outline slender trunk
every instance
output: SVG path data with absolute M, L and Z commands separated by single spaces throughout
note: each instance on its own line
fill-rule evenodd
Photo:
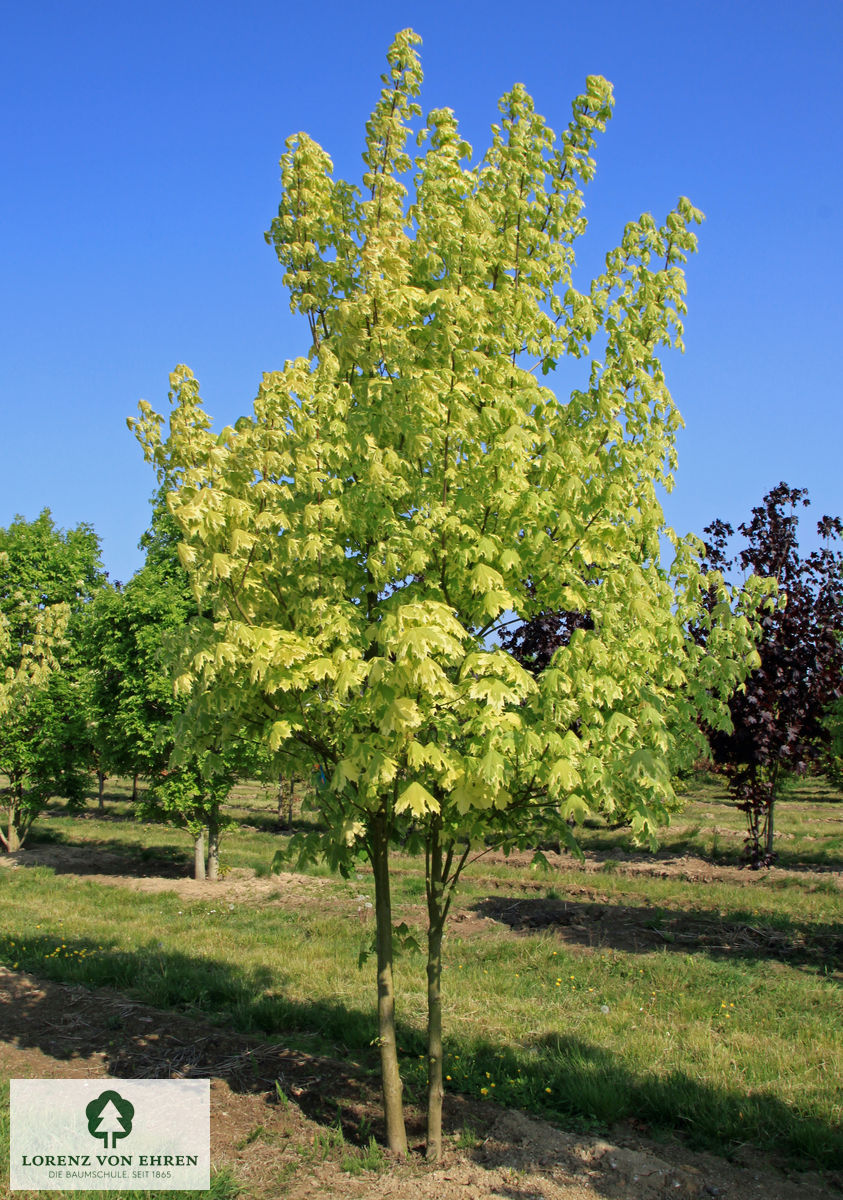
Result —
M 428 917 L 427 954 L 428 1045 L 427 1159 L 437 1161 L 441 1156 L 442 1146 L 443 1064 L 441 991 L 442 945 L 444 917 L 443 861 L 441 839 L 441 821 L 438 815 L 433 815 L 428 839 L 426 882 Z
M 98 788 L 98 808 L 100 812 L 105 811 L 104 798 L 104 788 L 106 777 L 105 771 L 97 770 Z
M 131 799 L 133 803 L 137 801 L 138 797 L 138 774 L 134 774 L 133 779 L 133 783 L 132 794 Z
M 378 1035 L 387 1141 L 390 1151 L 400 1155 L 407 1155 L 407 1143 L 402 1100 L 403 1087 L 398 1066 L 394 1005 L 392 922 L 388 852 L 389 848 L 385 814 L 382 810 L 373 817 L 371 828 L 371 853 L 375 887 L 378 1005 Z
M 773 857 L 774 829 L 774 807 L 775 801 L 772 794 L 769 799 L 766 816 L 765 843 L 765 851 L 768 864 L 772 863 Z
M 774 817 L 774 810 L 776 790 L 781 767 L 777 761 L 772 770 L 770 779 L 768 808 L 766 816 L 765 846 L 767 865 L 771 865 L 773 861 Z
M 204 830 L 201 830 L 194 838 L 194 879 L 198 882 L 206 879 L 204 844 Z
M 291 774 L 290 781 L 289 797 L 288 820 L 288 827 L 292 830 L 293 818 L 293 812 L 295 793 L 294 794 L 295 776 Z
M 214 822 L 210 822 L 208 829 L 208 867 L 207 876 L 209 880 L 214 881 L 218 880 L 219 876 L 219 832 L 218 825 Z
M 277 819 L 280 828 L 285 828 L 284 811 L 284 782 L 283 777 L 279 781 L 277 795 Z

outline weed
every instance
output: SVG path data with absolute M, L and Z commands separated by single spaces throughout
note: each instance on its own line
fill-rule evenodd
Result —
M 454 1144 L 456 1149 L 474 1149 L 479 1143 L 479 1137 L 473 1128 L 467 1125 L 463 1125 L 462 1129 L 455 1139 Z
M 207 1195 L 209 1200 L 235 1200 L 243 1194 L 244 1188 L 237 1182 L 229 1167 L 223 1167 L 214 1172 L 211 1178 L 209 1191 Z
M 386 1167 L 386 1159 L 383 1151 L 371 1135 L 366 1146 L 362 1148 L 351 1148 L 340 1158 L 340 1166 L 343 1171 L 352 1174 L 359 1174 L 363 1172 L 380 1172 Z
M 237 1143 L 237 1149 L 241 1150 L 259 1140 L 270 1142 L 277 1140 L 277 1135 L 272 1131 L 267 1130 L 264 1125 L 258 1125 Z

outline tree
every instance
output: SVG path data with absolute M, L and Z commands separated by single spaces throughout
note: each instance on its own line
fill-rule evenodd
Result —
M 557 141 L 520 84 L 503 97 L 489 150 L 475 167 L 450 109 L 428 114 L 415 164 L 405 149 L 421 81 L 415 34 L 405 30 L 392 42 L 380 97 L 365 130 L 363 192 L 332 175 L 330 157 L 304 133 L 290 139 L 282 163 L 282 201 L 268 236 L 284 269 L 292 307 L 308 320 L 311 353 L 263 376 L 253 414 L 214 436 L 189 368 L 172 373 L 169 430 L 147 403 L 130 423 L 168 488 L 168 503 L 182 533 L 180 555 L 209 619 L 194 623 L 180 681 L 198 738 L 214 717 L 229 739 L 257 736 L 271 754 L 295 745 L 323 766 L 328 781 L 318 792 L 323 830 L 300 838 L 299 849 L 347 870 L 357 854 L 369 858 L 375 879 L 378 1032 L 388 1143 L 396 1153 L 407 1150 L 395 1035 L 389 849 L 399 838 L 424 851 L 428 916 L 428 1154 L 440 1154 L 442 1093 L 441 950 L 446 915 L 471 846 L 493 831 L 505 845 L 518 845 L 540 824 L 567 834 L 567 818 L 623 801 L 639 838 L 653 838 L 672 791 L 663 761 L 668 717 L 723 719 L 723 699 L 752 657 L 752 624 L 723 587 L 723 610 L 708 646 L 688 645 L 680 625 L 700 603 L 699 542 L 677 540 L 673 573 L 660 566 L 659 537 L 665 526 L 655 486 L 669 485 L 679 418 L 664 382 L 658 347 L 679 343 L 684 302 L 683 260 L 696 244 L 689 226 L 701 217 L 684 198 L 661 226 L 647 214 L 627 227 L 603 274 L 582 292 L 572 285 L 573 243 L 584 227 L 580 185 L 592 178 L 594 138 L 611 114 L 611 85 L 592 76 Z M 590 614 L 537 679 L 493 640 L 508 622 L 560 610 Z M 603 355 L 565 403 L 539 381 L 565 357 L 583 357 L 596 337 Z
M 174 696 L 171 666 L 180 635 L 196 612 L 196 604 L 177 554 L 178 532 L 161 495 L 154 496 L 151 526 L 139 543 L 146 552 L 145 564 L 123 589 L 105 588 L 87 609 L 83 632 L 86 655 L 91 666 L 89 723 L 102 760 L 114 770 L 142 776 L 150 781 L 149 793 L 137 804 L 138 817 L 169 821 L 188 830 L 194 840 L 194 874 L 196 879 L 218 879 L 220 838 L 231 826 L 220 809 L 232 785 L 235 769 L 234 755 L 202 752 L 195 756 L 179 747 L 178 726 L 184 704 Z
M 76 807 L 84 801 L 87 763 L 84 759 L 85 728 L 78 656 L 74 651 L 75 621 L 105 578 L 99 558 L 99 542 L 91 526 L 83 524 L 66 531 L 57 529 L 47 508 L 32 523 L 17 515 L 7 529 L 0 529 L 0 668 L 4 677 L 0 693 L 0 772 L 9 780 L 3 791 L 4 831 L 0 831 L 0 842 L 9 853 L 19 849 L 50 796 L 61 795 Z
M 832 545 L 843 533 L 841 519 L 824 516 L 816 527 L 824 545 L 805 556 L 799 554 L 797 509 L 810 505 L 807 489 L 792 489 L 784 481 L 765 495 L 761 504 L 753 509 L 751 520 L 737 527 L 747 542 L 734 559 L 727 557 L 727 545 L 734 532 L 730 524 L 717 519 L 707 528 L 706 565 L 722 573 L 736 567 L 775 580 L 781 602 L 763 616 L 759 647 L 760 663 L 729 702 L 732 730 L 711 731 L 710 740 L 715 761 L 726 771 L 731 790 L 747 818 L 746 859 L 754 869 L 774 862 L 774 813 L 776 800 L 785 776 L 804 774 L 809 764 L 820 760 L 829 742 L 829 709 L 843 694 L 843 553 Z
M 237 826 L 223 815 L 222 806 L 230 792 L 236 777 L 233 755 L 215 756 L 219 761 L 208 763 L 209 754 L 201 755 L 188 755 L 189 765 L 163 768 L 152 780 L 151 788 L 138 807 L 138 815 L 146 819 L 164 819 L 188 830 L 194 840 L 194 879 L 216 881 L 219 877 L 219 851 L 222 834 Z M 205 855 L 205 837 L 207 831 L 207 863 Z M 173 730 L 171 734 L 176 741 L 178 734 Z

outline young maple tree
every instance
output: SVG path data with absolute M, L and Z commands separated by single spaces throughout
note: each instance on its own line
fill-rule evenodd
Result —
M 784 776 L 803 774 L 811 763 L 819 761 L 829 740 L 828 710 L 843 694 L 843 553 L 832 544 L 843 532 L 841 519 L 824 516 L 816 526 L 824 544 L 804 557 L 799 554 L 797 508 L 809 506 L 808 490 L 791 488 L 784 481 L 765 495 L 761 504 L 753 509 L 751 521 L 737 526 L 747 543 L 734 559 L 727 557 L 728 540 L 734 532 L 730 524 L 717 520 L 707 527 L 706 566 L 726 574 L 736 566 L 776 581 L 781 602 L 762 616 L 759 645 L 760 663 L 729 701 L 732 730 L 710 730 L 710 744 L 714 759 L 727 773 L 731 790 L 747 819 L 746 859 L 753 868 L 769 865 L 774 861 L 774 816 L 776 799 Z
M 428 919 L 428 1155 L 440 1154 L 442 1093 L 441 955 L 446 914 L 472 846 L 494 835 L 504 846 L 526 844 L 548 826 L 570 839 L 567 818 L 623 802 L 639 838 L 653 838 L 672 792 L 663 759 L 672 720 L 726 720 L 725 697 L 753 657 L 750 610 L 736 612 L 726 587 L 706 645 L 688 644 L 682 626 L 701 606 L 700 543 L 675 539 L 676 563 L 670 573 L 660 563 L 659 538 L 665 526 L 655 487 L 669 484 L 679 417 L 665 384 L 659 349 L 680 343 L 685 286 L 682 268 L 700 214 L 683 198 L 660 226 L 647 214 L 629 225 L 601 275 L 582 291 L 573 286 L 574 243 L 585 227 L 581 186 L 593 176 L 593 141 L 611 114 L 611 87 L 590 76 L 566 130 L 556 138 L 520 84 L 502 97 L 489 148 L 476 164 L 449 108 L 427 115 L 414 161 L 406 149 L 422 80 L 414 33 L 404 30 L 392 43 L 380 98 L 366 126 L 362 190 L 334 177 L 330 156 L 304 133 L 289 139 L 282 161 L 282 201 L 269 232 L 296 310 L 308 320 L 311 352 L 264 376 L 251 415 L 215 436 L 188 368 L 173 372 L 169 432 L 147 403 L 131 424 L 168 487 L 170 508 L 183 533 L 182 560 L 211 619 L 195 624 L 179 687 L 197 697 L 195 733 L 225 721 L 234 737 L 257 737 L 272 754 L 295 745 L 324 769 L 321 830 L 299 843 L 303 855 L 325 853 L 341 869 L 362 853 L 371 861 L 375 885 L 378 1035 L 389 1147 L 406 1152 L 394 1015 L 389 850 L 400 837 L 424 853 Z M 553 609 L 589 614 L 537 679 L 494 640 L 507 623 Z M 563 358 L 587 356 L 593 338 L 601 350 L 579 388 L 562 402 L 542 381 Z

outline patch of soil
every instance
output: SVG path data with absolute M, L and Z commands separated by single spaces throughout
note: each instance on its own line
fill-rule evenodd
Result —
M 51 868 L 58 874 L 72 874 L 96 883 L 117 886 L 145 893 L 171 892 L 186 900 L 217 900 L 229 902 L 282 900 L 286 903 L 295 896 L 305 898 L 320 895 L 333 884 L 331 880 L 291 872 L 259 878 L 251 869 L 232 869 L 216 881 L 197 881 L 184 875 L 184 868 L 180 875 L 124 873 L 133 861 L 125 856 L 88 846 L 45 843 L 25 848 L 12 855 L 0 856 L 0 867 L 11 869 L 22 867 L 43 866 Z
M 843 1192 L 843 1176 L 832 1173 L 784 1173 L 771 1169 L 763 1157 L 747 1153 L 742 1164 L 688 1151 L 680 1143 L 653 1143 L 627 1128 L 617 1130 L 612 1141 L 572 1134 L 522 1113 L 453 1096 L 445 1098 L 445 1129 L 474 1131 L 470 1146 L 459 1150 L 451 1138 L 441 1163 L 426 1165 L 419 1152 L 423 1132 L 421 1114 L 411 1110 L 408 1129 L 415 1151 L 408 1161 L 383 1160 L 380 1171 L 361 1170 L 355 1140 L 366 1145 L 371 1130 L 380 1137 L 378 1086 L 359 1064 L 311 1056 L 180 1015 L 137 1004 L 118 992 L 45 982 L 0 967 L 0 1069 L 5 1077 L 161 1078 L 190 1076 L 211 1078 L 212 1154 L 215 1167 L 230 1166 L 248 1200 L 265 1200 L 283 1195 L 286 1200 L 458 1200 L 592 1200 L 596 1197 L 653 1200 L 669 1196 L 692 1200 L 720 1197 L 740 1200 L 826 1200 Z M 344 1138 L 325 1136 L 340 1112 Z
M 645 851 L 626 851 L 616 848 L 606 853 L 585 852 L 583 862 L 578 862 L 569 854 L 546 848 L 543 853 L 552 871 L 572 870 L 594 872 L 605 870 L 607 862 L 611 862 L 613 873 L 629 876 L 642 875 L 659 878 L 677 878 L 692 882 L 721 882 L 743 884 L 756 880 L 761 874 L 740 866 L 720 865 L 694 855 L 677 855 L 665 850 L 652 853 Z M 768 869 L 778 880 L 790 877 L 804 882 L 814 876 L 826 886 L 830 877 L 843 889 L 837 868 L 817 866 L 796 869 L 776 867 Z M 498 850 L 482 855 L 482 861 L 491 865 L 507 865 L 517 869 L 529 870 L 534 857 L 533 851 L 513 851 L 506 855 Z

